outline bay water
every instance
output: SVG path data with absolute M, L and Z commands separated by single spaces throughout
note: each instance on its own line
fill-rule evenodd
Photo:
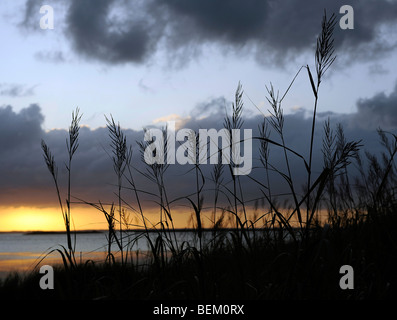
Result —
M 15 271 L 21 273 L 25 273 L 34 270 L 37 265 L 49 264 L 50 265 L 62 263 L 62 256 L 56 249 L 63 251 L 67 246 L 67 238 L 65 233 L 52 233 L 48 232 L 38 233 L 8 232 L 0 232 L 0 278 L 4 278 L 11 272 Z M 98 262 L 105 261 L 108 248 L 107 231 L 99 231 L 95 232 L 79 232 L 71 236 L 75 245 L 75 259 L 82 262 L 89 260 L 98 261 Z M 148 243 L 142 232 L 135 232 L 131 231 L 124 234 L 123 241 L 123 245 L 129 244 L 127 248 L 131 252 L 146 252 L 150 250 Z M 194 232 L 188 231 L 186 232 L 176 232 L 177 240 L 179 244 L 185 241 L 191 245 L 197 245 L 197 237 Z M 117 254 L 118 250 L 117 244 L 114 241 L 111 247 L 113 254 Z M 153 237 L 158 236 L 154 232 Z M 76 237 L 74 242 L 74 236 Z

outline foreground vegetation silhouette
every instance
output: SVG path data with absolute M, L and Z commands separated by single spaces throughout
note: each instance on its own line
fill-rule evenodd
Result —
M 301 67 L 285 93 L 280 97 L 271 85 L 267 90 L 271 116 L 265 117 L 259 127 L 260 136 L 254 137 L 260 144 L 260 158 L 265 179 L 261 180 L 252 176 L 243 177 L 258 185 L 266 204 L 261 214 L 251 214 L 253 208 L 245 198 L 240 177 L 232 174 L 233 164 L 215 164 L 210 178 L 204 175 L 197 160 L 193 168 L 195 193 L 176 199 L 169 200 L 166 184 L 167 164 L 146 164 L 146 171 L 136 171 L 132 162 L 132 150 L 121 127 L 111 118 L 106 118 L 111 141 L 113 166 L 117 179 L 117 202 L 109 205 L 80 201 L 95 208 L 103 214 L 108 224 L 106 261 L 99 263 L 89 260 L 83 263 L 76 260 L 71 222 L 71 180 L 73 156 L 78 149 L 79 122 L 81 118 L 78 108 L 72 115 L 72 122 L 69 129 L 67 173 L 68 179 L 66 203 L 62 202 L 55 159 L 46 143 L 41 142 L 45 161 L 53 179 L 66 229 L 67 245 L 54 250 L 62 257 L 63 263 L 55 268 L 55 290 L 41 290 L 38 285 L 41 274 L 34 272 L 27 276 L 12 274 L 0 283 L 0 298 L 53 299 L 335 299 L 391 299 L 397 296 L 397 279 L 395 275 L 397 255 L 396 211 L 397 207 L 395 155 L 397 151 L 397 136 L 379 129 L 378 134 L 385 151 L 381 154 L 362 153 L 360 141 L 347 141 L 341 124 L 333 129 L 329 120 L 325 123 L 322 142 L 323 170 L 315 177 L 313 171 L 313 150 L 320 85 L 328 69 L 335 60 L 333 33 L 335 25 L 335 15 L 328 18 L 324 13 L 321 32 L 317 40 L 314 77 L 308 65 Z M 306 71 L 314 99 L 312 128 L 308 142 L 310 149 L 309 160 L 289 146 L 284 138 L 284 120 L 282 102 L 299 73 Z M 197 245 L 179 241 L 173 219 L 172 204 L 178 201 L 186 201 L 194 212 L 192 219 Z M 143 259 L 134 259 L 129 232 L 129 220 L 127 208 L 133 208 L 138 214 L 143 227 L 138 237 L 147 239 L 150 250 Z M 157 194 L 149 193 L 158 204 L 159 222 L 153 224 L 145 215 L 143 193 L 149 195 L 135 184 L 135 174 L 141 174 L 157 187 Z M 231 116 L 225 118 L 224 126 L 227 130 L 240 129 L 243 124 L 243 92 L 240 83 L 237 88 Z M 280 208 L 277 195 L 272 193 L 273 173 L 286 182 L 291 201 L 288 207 Z M 308 179 L 303 194 L 299 193 L 290 165 L 290 157 L 299 157 Z M 209 184 L 214 192 L 211 215 L 212 227 L 205 230 L 201 224 L 204 213 L 204 186 Z M 342 276 L 339 271 L 342 265 L 351 265 L 354 271 L 354 289 L 342 290 L 339 283 Z M 271 157 L 274 148 L 283 152 L 285 171 L 271 163 Z M 360 173 L 353 179 L 350 168 L 353 162 Z M 142 155 L 150 141 L 138 143 Z M 128 190 L 133 199 L 123 198 L 121 190 Z M 222 194 L 227 200 L 228 206 L 221 206 L 219 199 Z M 270 139 L 270 132 L 279 137 Z M 163 131 L 166 138 L 166 127 Z

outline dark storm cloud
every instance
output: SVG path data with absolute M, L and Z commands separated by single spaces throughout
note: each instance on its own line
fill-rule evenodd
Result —
M 67 176 L 66 164 L 68 159 L 66 143 L 68 136 L 67 130 L 54 129 L 47 132 L 42 129 L 44 118 L 38 105 L 32 104 L 16 113 L 11 106 L 0 106 L 0 206 L 6 206 L 35 205 L 39 206 L 58 205 L 53 179 L 46 166 L 41 147 L 41 140 L 44 140 L 55 160 L 58 170 L 58 176 L 62 199 L 66 198 Z M 79 136 L 79 147 L 73 158 L 72 179 L 72 196 L 91 202 L 97 202 L 110 203 L 116 200 L 114 193 L 117 189 L 117 178 L 113 169 L 111 142 L 107 128 L 100 128 L 92 130 L 82 125 Z M 129 144 L 134 147 L 133 160 L 134 168 L 143 172 L 147 169 L 141 160 L 141 155 L 137 147 L 136 141 L 143 141 L 143 131 L 136 131 L 126 128 L 125 133 Z M 142 189 L 149 191 L 155 191 L 155 185 L 151 184 L 140 174 L 135 171 L 137 183 Z
M 210 1 L 157 0 L 168 15 L 167 23 L 171 29 L 170 42 L 177 47 L 216 43 L 232 51 L 252 52 L 261 61 L 282 63 L 302 52 L 310 50 L 315 46 L 316 38 L 320 32 L 320 24 L 325 8 L 329 17 L 332 13 L 336 13 L 335 46 L 338 53 L 346 52 L 353 58 L 357 60 L 365 60 L 377 58 L 395 49 L 396 41 L 387 41 L 381 37 L 379 28 L 384 25 L 397 23 L 397 17 L 394 13 L 397 8 L 397 2 L 373 0 L 367 1 L 349 1 L 354 10 L 354 30 L 343 30 L 339 28 L 339 19 L 343 16 L 339 12 L 341 6 L 345 5 L 346 1 L 298 1 L 294 0 L 278 1 L 239 1 L 235 0 L 225 1 Z
M 259 61 L 271 63 L 282 63 L 307 50 L 312 50 L 320 30 L 320 25 L 324 10 L 337 15 L 335 35 L 338 54 L 347 53 L 346 62 L 379 58 L 396 48 L 396 40 L 392 36 L 387 39 L 381 34 L 381 27 L 395 25 L 397 21 L 397 2 L 384 0 L 349 1 L 354 10 L 354 30 L 340 30 L 339 19 L 343 16 L 339 12 L 340 7 L 346 4 L 343 0 L 327 1 L 312 0 L 303 2 L 296 0 L 274 1 L 253 0 L 249 1 L 230 0 L 226 1 L 214 0 L 187 1 L 181 0 L 150 0 L 142 1 L 114 0 L 73 0 L 60 2 L 57 19 L 64 15 L 65 25 L 57 22 L 56 26 L 65 26 L 66 37 L 70 40 L 76 53 L 84 57 L 108 63 L 123 63 L 127 62 L 144 63 L 154 56 L 157 51 L 164 50 L 170 58 L 169 63 L 176 65 L 185 63 L 205 49 L 207 45 L 217 44 L 226 52 L 255 55 Z M 22 25 L 31 29 L 38 29 L 38 12 L 41 2 L 34 0 L 28 0 Z
M 313 163 L 313 175 L 314 179 L 321 173 L 324 163 L 322 151 L 325 124 L 328 120 L 335 136 L 338 124 L 342 126 L 346 140 L 359 142 L 362 146 L 360 150 L 361 156 L 367 151 L 378 156 L 385 151 L 380 141 L 377 129 L 384 129 L 397 134 L 397 123 L 387 118 L 387 114 L 391 115 L 393 111 L 392 102 L 396 95 L 394 91 L 389 97 L 382 94 L 376 95 L 370 99 L 357 101 L 359 112 L 351 114 L 339 114 L 331 112 L 317 112 L 314 136 Z M 304 157 L 308 163 L 312 122 L 312 111 L 302 109 L 290 114 L 284 114 L 284 139 L 287 147 Z M 207 102 L 215 112 L 210 113 L 208 117 L 202 119 L 194 118 L 184 124 L 185 128 L 191 128 L 197 131 L 201 128 L 215 128 L 219 130 L 223 126 L 225 115 L 225 103 L 230 116 L 230 107 L 231 103 L 224 99 L 218 98 Z M 288 159 L 295 187 L 300 193 L 307 180 L 307 173 L 303 159 L 289 152 Z M 282 172 L 287 174 L 287 169 L 283 151 L 279 146 L 269 144 L 269 163 Z M 254 138 L 253 145 L 253 169 L 250 175 L 264 183 L 264 171 L 263 166 L 260 162 L 259 145 L 260 140 Z M 261 196 L 258 184 L 253 183 L 247 176 L 240 176 L 244 187 L 245 199 L 254 199 Z M 288 184 L 281 176 L 273 172 L 271 181 L 272 191 L 276 194 L 282 194 L 290 191 Z M 260 137 L 258 126 L 263 122 L 263 115 L 244 117 L 243 128 L 253 129 L 253 137 Z M 269 123 L 270 133 L 269 138 L 276 142 L 281 143 L 280 137 Z M 212 166 L 206 165 L 201 168 L 207 177 L 211 177 Z M 371 112 L 362 113 L 370 100 L 372 104 Z M 356 168 L 352 165 L 349 170 L 354 177 L 357 173 Z M 226 180 L 231 181 L 229 173 L 226 169 Z M 200 109 L 207 110 L 203 105 L 198 105 Z M 218 108 L 212 105 L 218 100 Z M 379 112 L 381 117 L 374 116 Z M 394 102 L 394 111 L 397 105 Z M 376 102 L 379 97 L 379 103 Z
M 67 132 L 63 130 L 52 130 L 46 133 L 42 128 L 44 118 L 38 105 L 34 104 L 15 113 L 11 106 L 0 107 L 0 205 L 41 205 L 56 204 L 57 200 L 52 179 L 46 167 L 41 150 L 41 139 L 45 140 L 54 156 L 58 166 L 59 176 L 62 191 L 64 191 L 65 182 L 66 144 Z M 95 185 L 101 182 L 101 177 L 107 178 L 105 167 L 106 154 L 100 158 L 104 153 L 97 150 L 99 144 L 97 139 L 104 141 L 101 130 L 93 131 L 82 127 L 81 132 L 82 139 L 81 145 L 86 151 L 76 157 L 76 177 L 75 182 L 81 191 L 89 185 L 92 191 L 96 191 Z
M 14 112 L 11 106 L 0 107 L 0 148 L 1 152 L 0 161 L 0 205 L 12 205 L 19 202 L 26 203 L 26 198 L 30 199 L 34 199 L 28 191 L 43 186 L 37 183 L 41 181 L 42 169 L 41 159 L 37 157 L 40 146 L 36 145 L 43 133 L 41 126 L 44 120 L 43 116 L 38 105 L 33 104 L 18 113 Z
M 10 106 L 0 107 L 0 114 L 1 123 L 0 130 L 0 144 L 5 155 L 12 148 L 21 146 L 24 147 L 30 144 L 38 138 L 42 132 L 41 125 L 45 119 L 40 112 L 40 107 L 36 104 L 31 104 L 28 108 L 22 109 L 19 113 L 15 113 Z
M 101 0 L 93 2 L 86 0 L 81 1 L 72 1 L 69 8 L 66 18 L 67 22 L 67 33 L 71 35 L 73 45 L 77 52 L 85 56 L 108 62 L 142 62 L 149 53 L 155 43 L 156 39 L 157 28 L 151 24 L 149 19 L 145 19 L 137 14 L 133 14 L 135 9 L 133 5 L 125 4 L 125 8 L 120 8 L 126 10 L 132 15 L 127 19 L 121 19 L 117 13 L 110 15 L 113 6 L 118 5 L 117 1 Z
M 168 23 L 174 28 L 173 32 L 177 34 L 174 41 L 179 40 L 180 44 L 192 41 L 221 41 L 239 46 L 244 44 L 250 40 L 258 37 L 264 35 L 264 31 L 265 23 L 270 13 L 268 2 L 259 0 L 242 2 L 233 0 L 231 1 L 190 1 L 192 2 L 174 0 L 168 1 L 160 0 L 154 3 L 160 6 L 166 10 L 170 17 L 175 19 L 169 19 Z M 180 29 L 182 25 L 187 29 Z

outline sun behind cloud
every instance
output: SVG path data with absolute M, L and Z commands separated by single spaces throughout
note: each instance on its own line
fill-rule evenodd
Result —
M 191 116 L 183 117 L 177 114 L 169 114 L 169 115 L 154 119 L 153 122 L 155 124 L 165 123 L 170 121 L 174 121 L 177 129 L 182 128 L 185 123 L 190 120 L 191 120 Z

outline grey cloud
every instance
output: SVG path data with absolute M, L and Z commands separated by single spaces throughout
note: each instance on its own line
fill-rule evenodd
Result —
M 116 5 L 117 1 L 100 0 L 95 2 L 84 0 L 82 1 L 72 1 L 66 17 L 67 21 L 67 34 L 71 36 L 72 43 L 76 51 L 84 56 L 106 62 L 114 63 L 133 62 L 142 62 L 150 53 L 155 45 L 158 31 L 156 26 L 151 23 L 149 19 L 145 19 L 134 13 L 134 6 L 130 3 L 126 3 L 124 8 L 131 16 L 129 20 L 119 19 L 118 15 L 109 16 L 112 7 Z
M 34 0 L 27 0 L 25 4 L 25 8 L 23 20 L 20 22 L 20 26 L 24 28 L 28 28 L 33 31 L 38 29 L 39 23 L 38 24 L 39 18 L 39 9 L 41 5 L 40 1 Z
M 14 84 L 0 83 L 0 96 L 19 97 L 23 97 L 30 96 L 34 95 L 34 90 L 35 86 L 27 87 L 26 85 L 18 84 Z
M 320 31 L 321 19 L 326 8 L 328 15 L 335 12 L 338 23 L 340 18 L 339 8 L 346 3 L 341 0 L 329 2 L 313 0 L 303 2 L 296 0 L 277 1 L 271 0 L 261 0 L 241 1 L 236 0 L 220 1 L 207 0 L 195 1 L 173 0 L 148 0 L 141 2 L 122 0 L 74 0 L 63 3 L 58 10 L 65 10 L 65 34 L 71 42 L 76 53 L 86 58 L 106 63 L 146 63 L 159 51 L 163 50 L 170 59 L 167 63 L 177 66 L 187 63 L 205 50 L 207 45 L 217 44 L 225 53 L 252 54 L 261 62 L 281 64 L 314 47 L 316 38 Z M 395 26 L 397 17 L 394 13 L 397 8 L 397 1 L 371 0 L 363 1 L 353 0 L 348 3 L 354 8 L 354 30 L 341 30 L 337 24 L 335 31 L 335 44 L 338 54 L 346 53 L 343 63 L 380 58 L 394 50 L 396 46 L 396 40 L 391 37 L 385 40 L 380 27 Z M 27 0 L 23 24 L 27 28 L 32 25 L 39 2 L 34 0 Z
M 323 158 L 321 149 L 324 135 L 324 124 L 329 118 L 334 131 L 339 123 L 343 126 L 347 141 L 362 141 L 363 147 L 362 151 L 366 150 L 380 154 L 382 149 L 375 129 L 371 130 L 364 128 L 351 126 L 351 115 L 346 115 L 331 113 L 318 114 L 315 130 L 313 157 L 313 176 L 314 180 L 321 172 L 323 167 Z M 303 156 L 308 162 L 312 118 L 306 116 L 304 111 L 285 115 L 284 136 L 286 146 Z M 178 196 L 178 191 L 186 193 L 190 190 L 194 191 L 189 183 L 194 177 L 191 172 L 185 176 L 180 174 L 189 170 L 188 166 L 176 166 L 171 166 L 178 178 L 174 179 L 172 172 L 168 172 L 166 183 L 174 196 Z M 303 188 L 307 181 L 307 173 L 303 159 L 289 152 L 288 157 L 295 189 L 298 193 L 302 194 Z M 222 128 L 225 115 L 224 110 L 217 113 L 213 113 L 206 118 L 198 119 L 193 118 L 183 126 L 197 131 L 201 128 L 214 128 L 218 130 Z M 252 142 L 253 154 L 253 169 L 250 176 L 267 185 L 265 173 L 263 166 L 260 162 L 259 147 L 260 140 L 256 139 Z M 263 197 L 260 184 L 255 183 L 247 176 L 239 176 L 244 192 L 244 200 L 249 201 Z M 284 194 L 291 192 L 287 183 L 278 173 L 270 172 L 270 178 L 273 195 L 279 195 L 280 202 L 289 197 Z M 287 169 L 283 151 L 280 147 L 270 144 L 269 163 L 282 172 L 287 174 Z M 213 169 L 213 165 L 202 165 L 201 169 L 206 178 L 205 195 L 205 201 L 211 202 L 213 195 L 212 189 L 211 174 Z M 243 128 L 253 129 L 253 137 L 260 137 L 258 126 L 263 120 L 263 115 L 245 118 Z M 229 170 L 225 167 L 224 174 L 225 186 L 232 191 L 232 181 Z M 269 138 L 281 144 L 279 136 L 272 130 Z M 226 188 L 219 201 L 229 202 L 226 197 L 228 193 Z
M 17 113 L 10 106 L 0 107 L 0 148 L 2 152 L 0 158 L 0 204 L 5 205 L 58 205 L 52 179 L 44 163 L 40 142 L 44 139 L 58 163 L 60 184 L 63 192 L 65 191 L 66 175 L 65 163 L 67 158 L 65 141 L 67 137 L 67 130 L 53 130 L 46 132 L 42 129 L 44 118 L 38 105 L 33 104 Z M 83 126 L 80 131 L 79 146 L 74 158 L 72 177 L 72 191 L 74 196 L 87 201 L 109 203 L 116 201 L 115 195 L 117 179 L 113 170 L 110 146 L 111 142 L 106 128 L 91 129 Z M 362 140 L 363 149 L 379 154 L 381 149 L 375 127 L 359 126 L 358 113 L 346 115 L 330 113 L 318 113 L 315 135 L 315 143 L 313 163 L 314 176 L 320 172 L 323 164 L 321 151 L 324 121 L 329 118 L 334 129 L 339 122 L 344 126 L 346 140 Z M 285 144 L 308 159 L 310 141 L 311 119 L 302 111 L 285 115 Z M 193 116 L 183 126 L 197 131 L 201 128 L 213 128 L 218 130 L 223 127 L 226 108 L 230 114 L 230 103 L 227 99 L 217 98 L 198 105 L 198 110 L 204 111 Z M 191 166 L 175 164 L 168 167 L 164 180 L 170 200 L 196 192 L 191 182 L 195 177 Z M 141 153 L 136 143 L 143 140 L 143 131 L 124 129 L 128 142 L 133 148 L 132 170 L 137 187 L 143 191 L 157 193 L 156 185 L 143 176 L 140 172 L 147 172 L 148 168 L 141 158 Z M 387 96 L 380 94 L 358 103 L 360 110 L 364 110 L 367 120 L 374 117 L 376 107 L 380 109 L 382 114 L 392 113 L 392 102 L 395 98 L 395 93 Z M 306 181 L 305 168 L 303 160 L 290 153 L 289 159 L 296 188 L 299 192 Z M 246 201 L 262 197 L 258 185 L 245 176 L 241 176 Z M 260 167 L 258 148 L 260 143 L 256 139 L 253 143 L 253 169 L 251 175 L 256 179 L 262 179 L 265 175 Z M 211 177 L 213 166 L 204 164 L 200 167 L 206 177 L 205 200 L 210 202 L 213 195 Z M 276 146 L 270 146 L 270 162 L 281 170 L 285 170 L 283 152 Z M 262 116 L 245 116 L 243 128 L 253 129 L 253 137 L 259 136 L 258 126 L 263 120 Z M 289 188 L 280 176 L 272 175 L 272 190 L 276 193 L 284 193 Z M 147 206 L 153 206 L 156 199 L 142 192 L 142 198 Z M 123 197 L 134 206 L 134 198 L 130 190 L 124 190 Z M 231 183 L 230 173 L 225 168 L 225 184 Z M 279 142 L 277 135 L 272 131 L 270 138 Z M 392 130 L 397 130 L 397 122 L 393 124 Z M 382 126 L 383 117 L 377 125 Z M 219 200 L 227 202 L 226 196 Z M 371 107 L 378 101 L 375 107 Z
M 26 203 L 26 198 L 34 200 L 28 190 L 31 189 L 34 191 L 43 186 L 40 182 L 43 175 L 42 164 L 42 158 L 37 157 L 40 147 L 37 143 L 43 134 L 41 127 L 44 119 L 37 104 L 33 104 L 18 113 L 14 112 L 11 106 L 0 107 L 0 148 L 1 152 L 0 159 L 0 205 L 16 205 Z
M 240 2 L 242 1 L 210 1 L 209 0 L 188 2 L 175 0 L 165 1 L 160 0 L 156 3 L 162 5 L 164 9 L 168 10 L 168 14 L 175 19 L 170 19 L 170 23 L 174 28 L 174 32 L 179 35 L 174 37 L 183 43 L 190 40 L 195 41 L 197 40 L 202 41 L 212 40 L 239 45 L 243 45 L 248 41 L 264 34 L 265 23 L 270 13 L 268 2 L 259 0 Z M 182 23 L 187 29 L 180 29 Z
M 25 33 L 27 31 L 41 33 L 42 35 L 46 35 L 40 27 L 40 20 L 43 16 L 43 13 L 40 13 L 40 8 L 44 5 L 50 5 L 54 10 L 54 25 L 56 31 L 62 25 L 61 20 L 63 16 L 63 12 L 67 9 L 69 4 L 67 0 L 48 1 L 44 2 L 40 0 L 26 0 L 24 6 L 23 15 L 20 20 L 17 26 Z
M 62 63 L 66 61 L 66 59 L 64 53 L 61 51 L 40 51 L 35 53 L 35 58 L 40 61 L 43 62 Z
M 41 115 L 39 106 L 36 104 L 32 104 L 28 107 L 21 110 L 18 114 L 13 111 L 11 106 L 1 107 L 0 112 L 1 125 L 0 128 L 0 144 L 3 151 L 3 156 L 7 154 L 12 149 L 18 147 L 24 148 L 28 146 L 38 138 L 42 132 L 41 125 L 45 118 Z
M 226 111 L 226 107 L 230 105 L 230 101 L 229 103 L 224 97 L 219 97 L 217 98 L 213 98 L 208 101 L 204 102 L 198 103 L 195 107 L 190 113 L 193 118 L 196 118 L 207 117 L 213 114 L 220 114 L 225 112 Z
M 369 74 L 374 75 L 384 75 L 389 73 L 391 71 L 387 69 L 382 65 L 380 64 L 374 64 L 370 66 L 369 66 L 368 70 Z
M 393 90 L 388 96 L 383 92 L 381 92 L 368 99 L 361 99 L 357 101 L 357 112 L 354 120 L 357 126 L 374 128 L 375 127 L 382 127 L 385 129 L 395 129 L 397 126 L 397 82 Z
M 144 80 L 145 79 L 141 78 L 138 83 L 138 87 L 144 92 L 149 93 L 154 93 L 155 91 L 155 89 L 149 86 L 144 83 Z
M 38 104 L 32 104 L 16 113 L 11 106 L 0 106 L 0 205 L 7 206 L 35 205 L 40 206 L 58 205 L 52 178 L 45 164 L 41 147 L 41 139 L 45 141 L 55 159 L 58 169 L 58 176 L 62 197 L 66 195 L 67 171 L 65 165 L 67 161 L 67 151 L 65 142 L 68 136 L 67 130 L 61 129 L 55 129 L 47 132 L 42 129 L 44 117 Z M 84 201 L 110 203 L 117 200 L 114 195 L 116 189 L 117 179 L 113 169 L 110 146 L 111 142 L 106 128 L 100 128 L 92 130 L 82 125 L 80 130 L 79 141 L 79 147 L 74 156 L 72 172 L 72 195 Z M 136 131 L 129 129 L 125 129 L 128 143 L 134 147 L 133 162 L 137 169 L 141 171 L 147 170 L 140 160 L 141 156 L 136 144 L 143 139 L 143 131 Z M 136 172 L 138 185 L 144 189 L 155 191 L 154 186 L 149 184 L 141 175 Z

